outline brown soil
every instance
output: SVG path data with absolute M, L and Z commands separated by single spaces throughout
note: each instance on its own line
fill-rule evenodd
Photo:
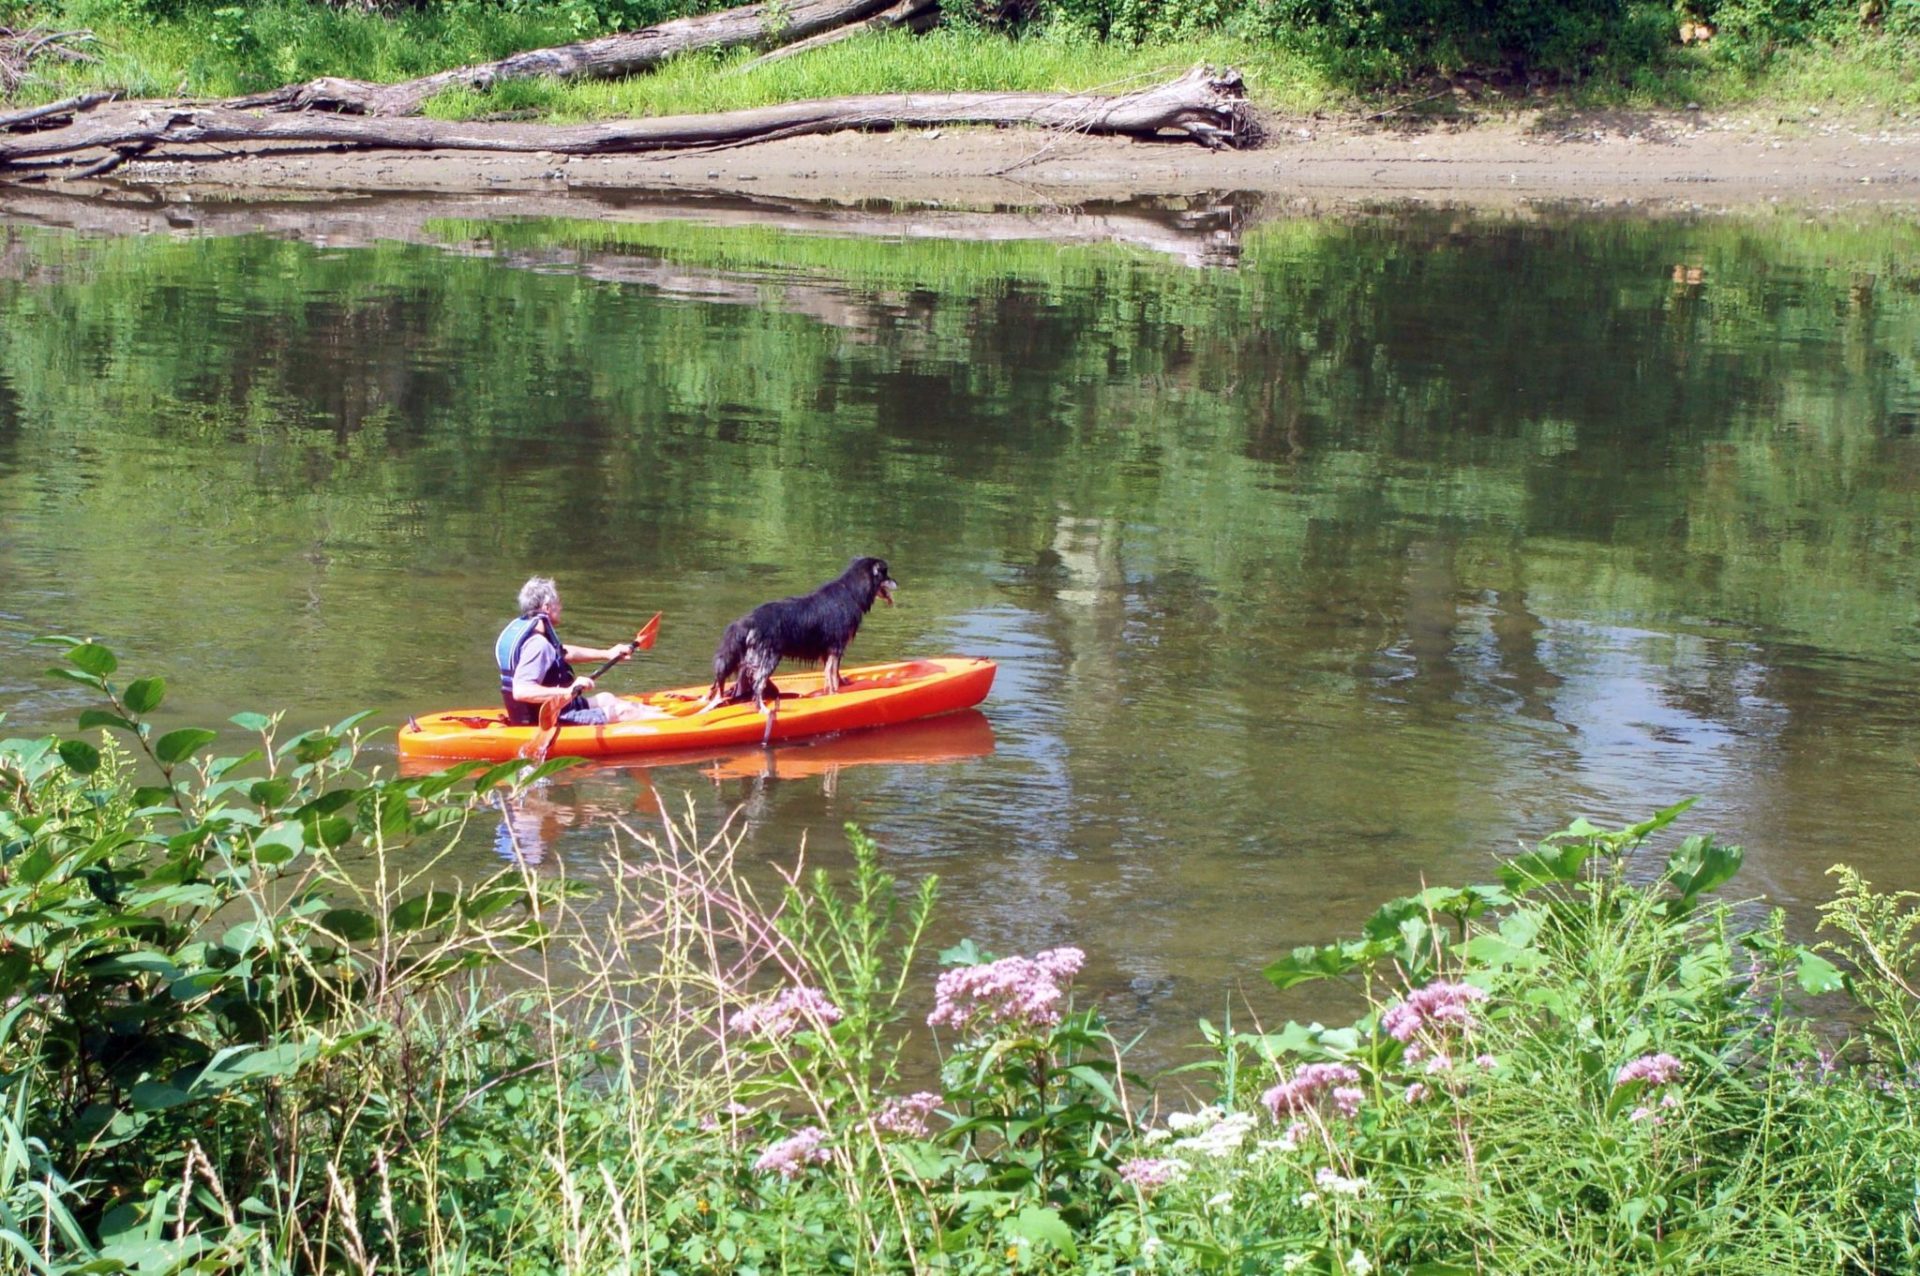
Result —
M 128 165 L 103 180 L 0 186 L 0 216 L 94 230 L 268 231 L 343 243 L 381 238 L 432 238 L 428 223 L 448 217 L 569 216 L 635 220 L 671 216 L 883 235 L 1126 241 L 1196 262 L 1232 257 L 1236 229 L 1253 219 L 1329 208 L 1416 203 L 1517 208 L 1569 204 L 1681 212 L 1784 204 L 1817 210 L 1870 206 L 1901 216 L 1920 205 L 1920 118 L 1863 123 L 1804 113 L 1793 119 L 1668 114 L 1559 112 L 1476 120 L 1269 119 L 1267 144 L 1256 150 L 1212 153 L 1192 144 L 1128 142 L 1023 130 L 960 129 L 815 137 L 672 158 L 349 153 L 300 148 L 249 155 L 215 153 Z

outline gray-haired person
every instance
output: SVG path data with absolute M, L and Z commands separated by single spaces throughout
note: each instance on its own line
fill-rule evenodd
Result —
M 662 711 L 602 692 L 593 694 L 593 679 L 576 674 L 571 662 L 625 659 L 634 651 L 632 642 L 601 649 L 563 644 L 555 628 L 563 607 L 557 588 L 551 578 L 533 577 L 522 586 L 518 598 L 520 615 L 503 629 L 494 646 L 502 696 L 509 722 L 519 725 L 537 724 L 543 703 L 556 700 L 564 701 L 559 720 L 563 725 L 595 725 L 665 716 Z

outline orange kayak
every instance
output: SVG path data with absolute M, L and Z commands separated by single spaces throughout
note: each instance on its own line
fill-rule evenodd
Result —
M 942 657 L 841 669 L 842 689 L 831 696 L 824 691 L 824 674 L 817 671 L 780 672 L 774 680 L 780 692 L 772 742 L 911 721 L 978 705 L 989 692 L 998 667 L 985 658 Z M 762 742 L 767 718 L 750 703 L 725 705 L 695 713 L 708 688 L 700 684 L 622 698 L 662 710 L 670 716 L 596 726 L 561 726 L 548 756 L 604 757 L 718 748 Z M 402 758 L 509 760 L 522 754 L 540 732 L 538 725 L 510 726 L 498 707 L 422 714 L 399 729 L 396 742 Z

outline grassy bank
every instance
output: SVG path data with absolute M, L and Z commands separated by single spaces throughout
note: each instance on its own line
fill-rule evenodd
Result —
M 1199 1064 L 1153 1088 L 1131 1077 L 1096 1008 L 1074 1002 L 1078 949 L 992 959 L 969 943 L 930 952 L 937 884 L 903 890 L 860 836 L 848 880 L 799 875 L 758 894 L 721 839 L 610 831 L 608 894 L 584 923 L 564 882 L 528 873 L 454 885 L 435 872 L 434 853 L 470 815 L 483 819 L 519 766 L 400 779 L 358 771 L 355 722 L 282 740 L 271 718 L 236 715 L 258 749 L 211 759 L 212 731 L 147 727 L 167 690 L 158 678 L 124 680 L 104 647 L 66 640 L 62 674 L 99 696 L 78 737 L 0 741 L 0 1244 L 16 1267 L 42 1272 L 976 1272 L 1910 1272 L 1920 1254 L 1915 1052 L 1920 1049 L 1920 910 L 1839 872 L 1818 950 L 1793 941 L 1774 918 L 1712 902 L 1740 868 L 1738 849 L 1667 833 L 1679 807 L 1623 831 L 1573 824 L 1474 887 L 1430 889 L 1383 906 L 1356 940 L 1278 958 L 1264 972 L 1278 986 L 1339 978 L 1364 994 L 1368 1012 L 1348 1027 L 1199 1025 Z M 909 1036 L 932 1033 L 939 1070 L 907 1064 Z
M 1867 23 L 1860 7 L 1817 0 L 1794 6 L 1706 0 L 1678 7 L 1589 0 L 1562 8 L 1507 0 L 1493 8 L 1524 13 L 1482 40 L 1465 38 L 1486 26 L 1472 6 L 1433 2 L 1396 29 L 1347 22 L 1338 3 L 1265 0 L 1198 11 L 1143 5 L 1053 4 L 1012 33 L 967 17 L 925 36 L 873 35 L 751 70 L 749 52 L 688 57 L 653 75 L 596 83 L 517 82 L 485 94 L 454 92 L 434 102 L 430 113 L 454 119 L 514 111 L 567 120 L 699 112 L 842 94 L 983 89 L 1118 89 L 1164 77 L 1201 61 L 1241 68 L 1258 104 L 1285 112 L 1368 110 L 1425 96 L 1450 79 L 1484 109 L 1539 102 L 1654 108 L 1833 108 L 1873 115 L 1920 109 L 1920 83 L 1914 72 L 1920 17 L 1901 2 Z M 136 95 L 230 96 L 327 75 L 386 82 L 636 25 L 715 4 L 495 3 L 455 0 L 373 12 L 304 0 L 225 5 L 185 0 L 0 0 L 0 27 L 90 31 L 95 39 L 75 45 L 91 62 L 40 56 L 10 96 L 23 103 L 46 100 L 84 88 L 117 87 Z M 1711 9 L 1723 24 L 1715 39 L 1683 47 L 1676 42 L 1680 23 Z

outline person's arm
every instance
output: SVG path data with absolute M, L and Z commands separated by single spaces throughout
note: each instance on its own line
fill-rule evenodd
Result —
M 634 649 L 633 644 L 629 642 L 603 649 L 589 648 L 563 644 L 563 651 L 566 659 L 570 662 L 602 662 L 618 659 L 623 659 L 631 655 Z

